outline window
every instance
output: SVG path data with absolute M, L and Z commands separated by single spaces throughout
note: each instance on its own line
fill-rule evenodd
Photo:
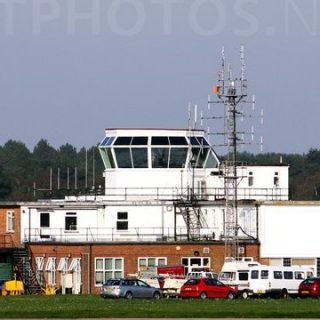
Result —
M 14 211 L 7 211 L 7 232 L 13 232 L 15 229 L 15 220 Z
M 44 281 L 44 270 L 43 272 L 44 266 L 44 258 L 42 257 L 37 257 L 35 258 L 36 270 L 36 276 L 37 280 L 40 285 L 43 285 Z
M 291 258 L 283 258 L 283 266 L 291 266 Z
M 189 273 L 190 272 L 199 270 L 199 268 L 203 269 L 204 268 L 210 268 L 211 263 L 210 262 L 210 258 L 204 257 L 196 257 L 198 258 L 192 257 L 183 257 L 181 260 L 183 265 L 185 266 L 185 274 Z
M 55 285 L 56 283 L 56 268 L 55 264 L 56 262 L 56 258 L 54 257 L 49 257 L 47 261 L 45 271 L 48 273 L 47 282 L 48 285 Z
M 170 151 L 169 167 L 172 168 L 184 168 L 187 160 L 187 156 L 188 150 L 187 148 L 171 148 Z
M 278 172 L 275 172 L 274 175 L 274 179 L 273 183 L 275 187 L 278 187 L 279 185 L 279 179 Z
M 284 271 L 284 279 L 293 279 L 293 272 L 289 271 Z
M 61 257 L 58 265 L 57 270 L 58 271 L 63 272 L 67 272 L 68 268 L 68 257 L 62 257 L 62 259 Z
M 261 273 L 261 279 L 268 279 L 269 275 L 269 274 L 268 270 L 262 270 Z
M 130 150 L 129 148 L 114 148 L 114 150 L 116 157 L 117 163 L 119 168 L 132 168 L 132 164 Z
M 50 214 L 48 213 L 40 213 L 40 227 L 50 227 Z
M 282 279 L 282 272 L 280 271 L 276 271 L 272 272 L 274 273 L 274 279 Z
M 249 172 L 248 181 L 248 186 L 253 186 L 254 183 L 253 172 Z
M 117 230 L 128 230 L 128 212 L 117 212 Z
M 72 230 L 77 230 L 77 218 L 76 213 L 72 212 L 68 212 L 67 214 L 66 212 L 65 223 L 65 230 L 71 231 Z
M 149 270 L 150 271 L 154 271 L 157 266 L 163 266 L 167 264 L 167 258 L 165 257 L 141 257 L 143 258 L 138 258 L 138 271 L 145 271 Z
M 147 148 L 132 148 L 131 151 L 132 155 L 133 167 L 136 168 L 147 168 L 148 166 L 148 159 Z
M 99 286 L 106 282 L 108 279 L 115 278 L 122 278 L 124 273 L 124 265 L 123 258 L 117 258 L 107 257 L 105 258 L 96 258 L 95 261 L 95 284 Z
M 248 280 L 248 277 L 249 273 L 247 272 L 239 272 L 238 277 L 239 275 L 239 280 L 244 281 Z
M 257 270 L 252 270 L 251 273 L 251 279 L 258 279 L 259 277 L 259 271 Z
M 305 277 L 304 276 L 304 272 L 300 271 L 296 271 L 295 273 L 294 271 L 295 279 L 304 279 Z

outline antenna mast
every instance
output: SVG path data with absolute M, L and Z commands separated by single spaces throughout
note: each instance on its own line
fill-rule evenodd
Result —
M 230 63 L 228 64 L 227 75 L 225 68 L 225 61 L 224 48 L 222 48 L 222 65 L 221 69 L 218 73 L 218 83 L 214 87 L 213 91 L 218 96 L 218 101 L 209 101 L 209 103 L 222 103 L 224 107 L 224 143 L 227 148 L 227 155 L 226 159 L 222 164 L 224 175 L 225 199 L 225 224 L 224 228 L 225 238 L 225 257 L 231 257 L 238 258 L 239 254 L 238 245 L 238 232 L 239 228 L 238 221 L 238 182 L 239 178 L 238 173 L 237 153 L 238 141 L 239 141 L 237 127 L 237 119 L 243 113 L 237 109 L 241 102 L 245 102 L 244 100 L 247 95 L 247 80 L 245 77 L 245 69 L 244 48 L 242 45 L 240 51 L 241 74 L 239 79 L 234 77 Z

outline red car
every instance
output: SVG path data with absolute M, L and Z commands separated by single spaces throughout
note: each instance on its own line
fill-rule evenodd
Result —
M 299 286 L 299 296 L 302 297 L 308 297 L 306 296 L 313 297 L 320 297 L 320 278 L 307 278 L 309 279 L 305 279 Z
M 203 299 L 208 298 L 219 298 L 234 299 L 237 295 L 237 291 L 233 288 L 224 284 L 217 279 L 207 278 L 192 278 L 187 281 L 181 288 L 180 293 L 180 297 L 185 298 L 199 298 Z

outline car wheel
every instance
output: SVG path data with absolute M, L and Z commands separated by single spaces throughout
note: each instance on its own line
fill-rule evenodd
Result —
M 200 295 L 201 300 L 202 299 L 206 299 L 207 297 L 207 293 L 205 292 L 201 292 Z
M 283 299 L 287 299 L 289 296 L 289 295 L 286 289 L 283 289 L 280 296 L 282 300 Z
M 130 291 L 126 293 L 125 297 L 126 299 L 131 300 L 133 299 L 133 296 L 132 291 L 131 293 Z
M 231 300 L 235 299 L 235 294 L 233 292 L 229 292 L 227 296 L 227 299 Z
M 155 300 L 159 300 L 160 298 L 160 294 L 157 290 L 155 293 L 154 291 L 153 297 Z
M 248 291 L 244 290 L 243 292 L 242 290 L 241 297 L 243 299 L 248 299 L 249 295 L 248 296 Z

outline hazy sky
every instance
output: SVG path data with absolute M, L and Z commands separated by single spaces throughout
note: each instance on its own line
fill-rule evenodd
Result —
M 239 73 L 239 50 L 242 43 L 246 48 L 246 73 L 249 83 L 249 92 L 256 95 L 256 109 L 264 109 L 264 123 L 262 127 L 255 119 L 246 119 L 249 129 L 254 121 L 257 142 L 263 134 L 264 152 L 303 153 L 312 148 L 320 148 L 319 60 L 320 56 L 320 1 L 316 0 L 95 0 L 0 0 L 0 98 L 1 108 L 0 145 L 11 139 L 23 141 L 31 150 L 42 137 L 55 147 L 68 143 L 78 147 L 95 145 L 104 137 L 104 128 L 127 127 L 187 128 L 188 124 L 188 103 L 197 104 L 199 110 L 207 110 L 207 97 L 216 81 L 221 62 L 221 46 L 225 47 L 226 59 L 232 64 L 234 73 Z M 213 121 L 206 121 L 204 128 L 210 127 L 210 131 L 215 131 L 216 125 Z M 248 150 L 259 151 L 258 145 Z M 211 143 L 216 142 L 211 135 Z

